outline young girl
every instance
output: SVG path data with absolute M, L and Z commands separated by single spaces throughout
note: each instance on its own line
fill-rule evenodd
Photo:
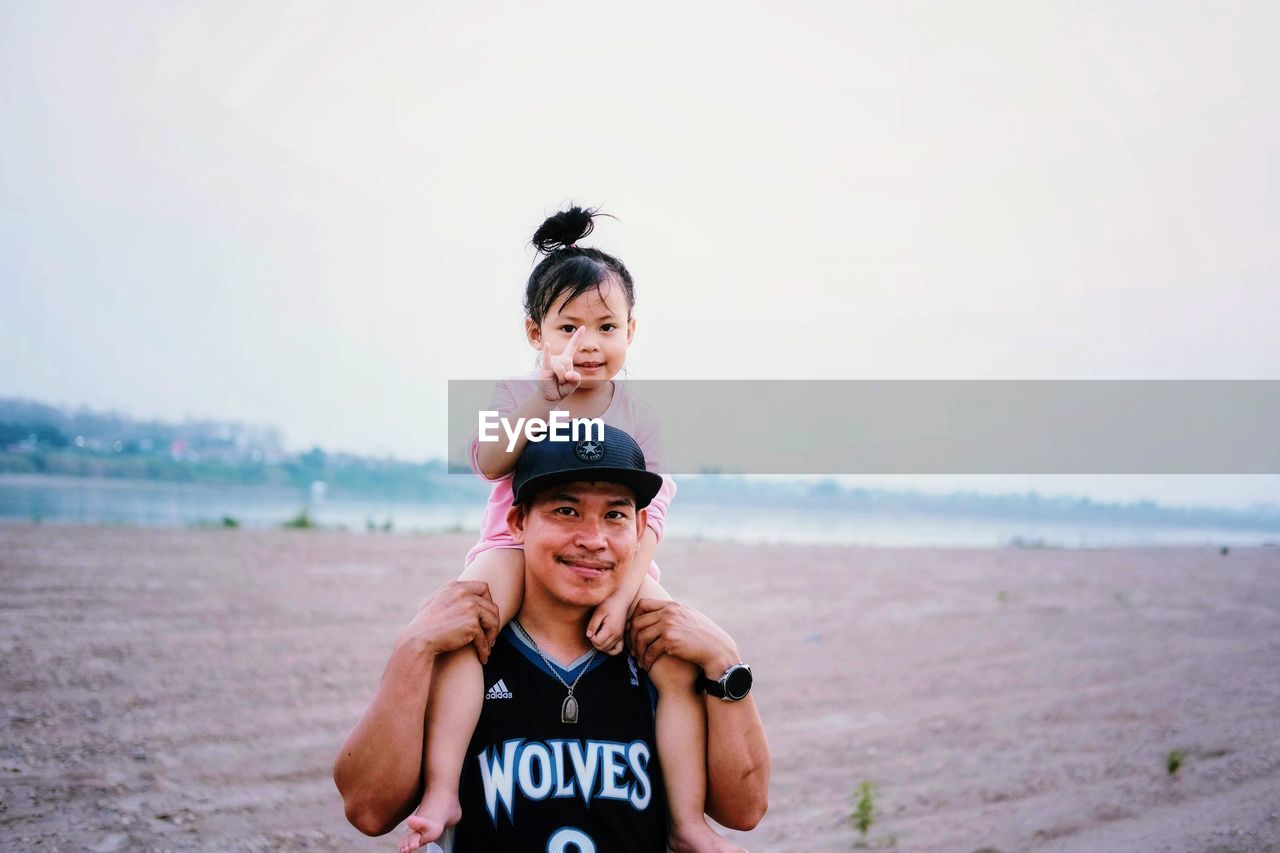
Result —
M 530 377 L 500 382 L 490 406 L 514 423 L 516 417 L 548 419 L 551 410 L 567 411 L 570 417 L 598 418 L 631 434 L 644 452 L 648 469 L 661 472 L 662 450 L 655 414 L 611 380 L 621 371 L 635 330 L 633 277 L 619 260 L 597 249 L 574 245 L 593 230 L 594 211 L 574 207 L 548 218 L 535 233 L 532 244 L 546 255 L 530 274 L 525 293 L 526 337 L 540 356 L 540 368 Z M 435 840 L 461 817 L 458 788 L 467 748 L 481 713 L 484 693 L 483 669 L 470 645 L 438 660 L 428 706 L 428 730 L 424 753 L 425 794 L 399 847 L 405 853 Z M 709 828 L 704 817 L 706 778 L 706 728 L 702 698 L 694 693 L 695 667 L 665 654 L 651 668 L 650 675 L 659 694 L 656 716 L 657 741 L 671 821 L 670 846 L 675 850 L 737 850 Z M 509 453 L 505 442 L 472 442 L 471 459 L 477 473 L 494 484 L 482 523 L 481 539 L 468 553 L 462 579 L 486 581 L 504 626 L 519 609 L 523 594 L 523 553 L 508 532 L 506 518 L 513 501 L 511 474 L 526 439 L 522 436 Z M 615 594 L 597 607 L 588 625 L 588 639 L 600 652 L 621 653 L 625 628 L 632 604 L 641 597 L 671 598 L 657 583 L 658 571 L 651 559 L 664 526 L 665 511 L 676 489 L 673 480 L 664 476 L 664 486 L 648 507 L 648 526 Z

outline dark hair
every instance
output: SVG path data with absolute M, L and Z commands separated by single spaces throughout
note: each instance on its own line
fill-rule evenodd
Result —
M 607 216 L 593 209 L 572 206 L 547 218 L 535 232 L 531 243 L 539 252 L 546 255 L 531 272 L 526 288 L 525 309 L 529 318 L 539 325 L 556 302 L 567 295 L 566 303 L 593 289 L 597 289 L 611 278 L 621 286 L 627 301 L 629 314 L 635 303 L 633 280 L 629 272 L 620 260 L 598 249 L 574 246 L 578 240 L 590 234 L 594 228 L 594 216 Z

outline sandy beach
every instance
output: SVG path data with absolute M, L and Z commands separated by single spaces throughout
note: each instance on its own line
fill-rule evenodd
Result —
M 775 756 L 770 811 L 759 828 L 736 838 L 753 851 L 881 849 L 971 851 L 1244 851 L 1280 849 L 1280 549 L 1084 551 L 1048 550 L 919 550 L 771 547 L 672 541 L 660 546 L 665 583 L 675 596 L 703 609 L 735 635 L 757 675 L 756 690 Z M 467 536 L 365 535 L 325 531 L 159 530 L 2 525 L 0 534 L 0 847 L 19 850 L 389 850 L 397 836 L 368 840 L 346 824 L 329 772 L 337 746 L 371 696 L 393 638 L 427 593 L 457 573 Z M 864 840 L 850 821 L 863 780 L 875 785 L 875 818 Z M 1166 770 L 1173 750 L 1185 755 L 1176 776 Z

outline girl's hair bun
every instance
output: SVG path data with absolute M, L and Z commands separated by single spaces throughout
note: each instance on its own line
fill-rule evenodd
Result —
M 586 209 L 576 206 L 572 206 L 566 210 L 557 213 L 547 218 L 534 234 L 531 243 L 541 253 L 550 254 L 554 251 L 570 247 L 578 240 L 590 234 L 594 227 L 593 219 L 598 209 Z

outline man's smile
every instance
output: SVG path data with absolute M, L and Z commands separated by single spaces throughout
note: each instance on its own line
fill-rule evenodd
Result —
M 557 555 L 555 560 L 582 577 L 591 578 L 599 577 L 615 568 L 615 564 L 610 561 L 603 561 L 584 556 L 573 556 Z

